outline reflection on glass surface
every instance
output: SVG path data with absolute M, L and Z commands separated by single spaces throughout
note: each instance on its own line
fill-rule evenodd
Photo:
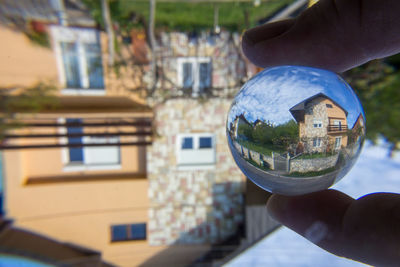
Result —
M 227 122 L 227 134 L 229 146 L 236 162 L 245 175 L 262 188 L 271 192 L 289 195 L 297 195 L 326 189 L 344 176 L 354 164 L 361 150 L 365 135 L 365 116 L 360 103 L 350 86 L 337 75 L 331 72 L 314 68 L 291 66 L 284 66 L 265 70 L 248 81 L 236 96 L 229 111 Z

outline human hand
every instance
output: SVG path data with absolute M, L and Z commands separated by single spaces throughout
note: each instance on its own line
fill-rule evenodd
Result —
M 301 196 L 292 197 L 277 195 L 272 195 L 268 201 L 267 208 L 270 215 L 278 221 L 322 248 L 334 254 L 377 266 L 398 266 L 400 261 L 400 195 L 389 193 L 377 193 L 368 195 L 356 200 L 338 191 L 330 189 Z
M 342 72 L 371 60 L 400 52 L 400 5 L 400 1 L 392 0 L 381 1 L 377 0 L 320 0 L 320 2 L 301 14 L 298 18 L 264 25 L 247 31 L 243 37 L 243 51 L 252 62 L 263 67 L 282 65 L 298 65 L 316 67 Z M 293 197 L 274 195 L 269 199 L 267 206 L 269 213 L 284 225 L 304 236 L 322 248 L 335 254 L 374 265 L 399 265 L 400 259 L 400 194 L 379 193 L 368 195 L 356 200 L 336 190 L 324 190 L 324 191 Z
M 318 67 L 338 72 L 344 71 L 373 59 L 380 58 L 400 52 L 400 1 L 396 0 L 321 0 L 296 18 L 264 25 L 249 30 L 243 35 L 242 46 L 244 54 L 255 64 L 262 67 L 281 65 L 296 65 Z

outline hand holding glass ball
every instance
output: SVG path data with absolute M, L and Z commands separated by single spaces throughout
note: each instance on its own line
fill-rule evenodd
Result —
M 318 67 L 338 72 L 342 72 L 372 60 L 396 54 L 400 52 L 400 44 L 398 40 L 400 1 L 390 0 L 384 2 L 371 0 L 355 1 L 340 0 L 336 1 L 320 0 L 317 4 L 307 9 L 296 18 L 270 23 L 248 30 L 244 35 L 242 41 L 243 52 L 252 63 L 263 67 L 292 64 Z M 399 232 L 400 195 L 393 193 L 372 193 L 355 199 L 339 191 L 331 189 L 298 196 L 287 196 L 274 194 L 268 199 L 267 208 L 269 214 L 280 223 L 307 238 L 310 229 L 317 229 L 313 226 L 323 226 L 327 234 L 318 239 L 308 239 L 318 246 L 332 253 L 376 266 L 397 266 L 400 259 L 399 248 L 400 230 Z M 346 164 L 336 180 L 340 178 L 352 164 Z M 387 177 L 375 177 L 384 183 Z M 341 105 L 340 99 L 332 97 L 334 101 Z M 353 125 L 348 122 L 348 132 Z M 294 106 L 287 106 L 288 110 Z
M 228 114 L 227 125 L 227 134 L 229 146 L 236 162 L 245 175 L 262 188 L 271 192 L 286 195 L 299 195 L 326 189 L 342 178 L 348 172 L 355 162 L 361 150 L 365 134 L 365 117 L 360 102 L 348 84 L 336 74 L 325 70 L 305 67 L 289 66 L 282 66 L 263 71 L 246 83 L 235 98 Z

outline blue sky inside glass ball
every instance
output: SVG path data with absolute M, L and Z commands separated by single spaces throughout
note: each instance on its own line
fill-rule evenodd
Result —
M 346 82 L 336 74 L 325 70 L 307 67 L 295 66 L 281 66 L 264 70 L 256 75 L 245 84 L 236 96 L 230 110 L 228 117 L 228 126 L 238 115 L 243 114 L 249 122 L 253 122 L 257 119 L 277 125 L 283 124 L 290 120 L 294 119 L 289 110 L 294 106 L 303 101 L 319 93 L 323 93 L 344 108 L 348 113 L 347 119 L 349 127 L 353 125 L 360 113 L 364 114 L 362 107 L 354 92 Z

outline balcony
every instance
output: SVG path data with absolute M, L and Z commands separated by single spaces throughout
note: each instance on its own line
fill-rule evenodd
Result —
M 337 133 L 346 132 L 348 130 L 348 126 L 346 125 L 339 125 L 329 124 L 327 128 L 328 133 Z

